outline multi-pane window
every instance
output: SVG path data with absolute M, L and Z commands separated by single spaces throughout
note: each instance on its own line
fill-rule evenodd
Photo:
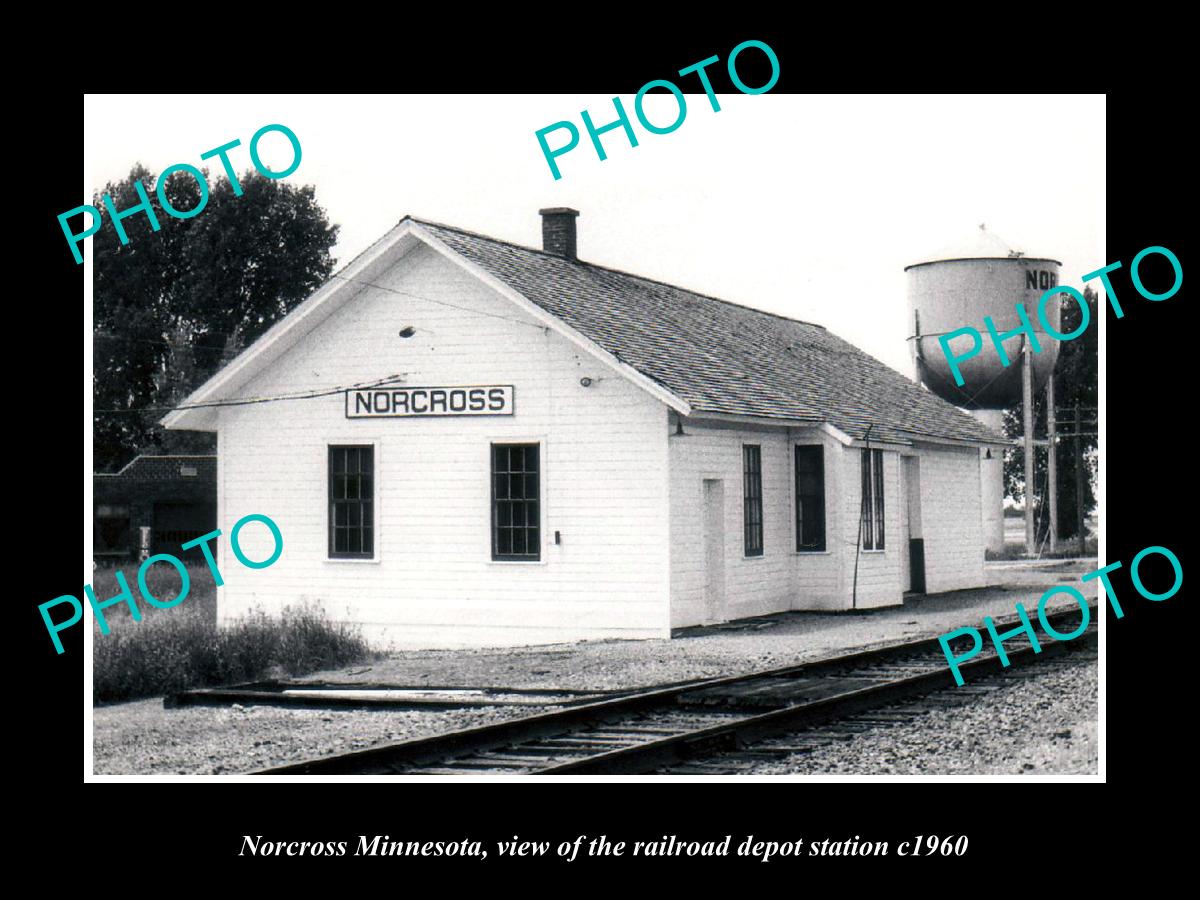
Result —
M 744 479 L 744 544 L 746 556 L 763 556 L 763 521 L 761 449 L 760 445 L 743 445 Z
M 329 446 L 329 557 L 334 558 L 374 558 L 374 513 L 373 446 Z
M 492 558 L 498 560 L 540 560 L 540 448 L 537 443 L 527 444 L 491 444 L 492 496 Z
M 862 502 L 862 520 L 863 550 L 884 550 L 884 497 L 883 456 L 882 451 L 863 449 L 861 458 Z
M 823 456 L 823 446 L 795 446 L 796 530 L 796 550 L 801 551 L 826 551 L 825 522 L 825 495 Z

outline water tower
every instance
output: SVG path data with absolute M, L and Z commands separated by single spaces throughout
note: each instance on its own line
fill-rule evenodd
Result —
M 944 249 L 927 260 L 906 267 L 909 307 L 910 342 L 918 380 L 929 389 L 1003 434 L 1003 412 L 1021 402 L 1025 417 L 1026 544 L 1029 552 L 1033 553 L 1033 394 L 1046 386 L 1057 360 L 1059 342 L 1044 333 L 1038 317 L 1038 302 L 1046 290 L 1059 284 L 1060 261 L 1028 256 L 1013 250 L 981 226 L 973 242 Z M 980 450 L 984 541 L 988 550 L 1003 550 L 1003 454 Z M 958 363 L 964 383 L 959 387 L 937 338 L 967 326 L 974 328 L 983 336 L 983 348 L 978 355 Z M 1010 365 L 1004 367 L 983 321 L 990 315 L 999 334 L 1019 328 L 1022 324 L 1014 307 L 1022 303 L 1042 349 L 1035 353 L 1025 334 L 1016 334 L 1003 342 Z M 975 343 L 970 335 L 953 338 L 949 348 L 956 354 L 967 353 Z M 1046 304 L 1046 317 L 1055 330 L 1060 330 L 1060 307 L 1057 301 Z

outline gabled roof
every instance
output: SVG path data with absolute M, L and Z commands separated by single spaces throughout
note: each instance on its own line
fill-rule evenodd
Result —
M 973 418 L 822 327 L 749 308 L 656 281 L 420 219 L 412 219 L 450 248 L 690 404 L 692 412 L 828 423 L 851 438 L 860 439 L 872 423 L 871 440 L 905 443 L 924 438 L 997 443 L 1005 440 Z
M 279 356 L 410 249 L 417 239 L 450 256 L 510 299 L 671 406 L 689 415 L 710 414 L 777 422 L 827 424 L 849 439 L 861 439 L 871 424 L 871 441 L 906 443 L 924 439 L 996 444 L 1006 442 L 999 434 L 822 327 L 749 308 L 653 280 L 417 218 L 406 217 L 190 396 L 183 406 L 218 402 Z M 210 427 L 216 423 L 209 409 L 183 409 L 164 416 L 163 423 L 174 428 Z

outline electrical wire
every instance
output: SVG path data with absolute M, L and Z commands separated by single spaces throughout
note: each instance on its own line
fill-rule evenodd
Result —
M 170 347 L 179 346 L 179 342 L 165 339 L 134 338 L 111 332 L 97 331 L 92 334 L 93 340 L 100 339 L 115 340 L 160 346 L 165 345 Z M 194 340 L 188 340 L 183 343 L 188 347 L 218 350 L 224 350 L 227 345 L 223 342 L 217 344 Z
M 377 289 L 418 300 L 466 312 L 499 319 L 544 331 L 547 326 L 526 321 L 521 319 L 454 304 L 444 301 L 418 295 L 388 287 L 374 282 L 348 278 L 339 274 L 333 274 L 330 279 L 335 278 L 352 283 Z M 175 346 L 177 342 L 167 339 L 132 338 L 110 332 L 98 331 L 93 333 L 93 339 L 121 340 L 160 346 Z M 226 345 L 222 342 L 218 344 L 190 340 L 188 344 L 193 347 L 203 347 L 207 349 L 224 349 Z
M 397 373 L 375 381 L 309 391 L 295 394 L 263 397 L 242 398 L 204 403 L 166 407 L 142 407 L 130 409 L 94 409 L 94 413 L 121 413 L 170 412 L 195 409 L 213 408 L 295 400 L 313 399 L 353 390 L 363 390 L 400 384 L 408 373 Z
M 335 274 L 329 277 L 339 279 L 352 283 L 374 288 L 424 302 L 432 303 L 461 311 L 503 320 L 545 331 L 547 326 L 533 323 L 520 319 L 447 302 L 417 295 L 385 286 L 374 282 L 348 278 L 344 276 Z
M 856 543 L 855 561 L 852 591 L 852 610 L 857 610 L 857 579 L 859 558 L 862 547 L 862 533 L 867 510 L 868 493 L 864 490 L 862 494 L 862 501 L 860 505 L 860 516 L 858 526 L 858 537 Z M 874 478 L 871 469 L 873 465 L 869 439 L 874 423 L 869 423 L 864 434 L 868 466 L 868 482 L 873 493 L 874 487 Z
M 182 406 L 162 407 L 142 407 L 127 409 L 105 408 L 92 410 L 95 413 L 119 413 L 170 412 L 193 409 L 246 405 L 259 403 L 320 398 L 349 390 L 362 390 L 396 383 L 407 373 L 402 373 L 374 382 L 343 386 L 299 394 L 257 398 L 248 398 Z M 508 321 L 545 332 L 548 326 L 532 323 L 516 318 L 479 310 L 409 293 L 372 282 L 349 278 L 336 274 L 329 277 L 423 301 L 466 312 Z M 172 345 L 176 343 L 165 339 L 160 341 L 148 339 L 123 338 L 127 340 L 143 343 Z M 117 339 L 123 336 L 100 332 L 94 333 L 93 337 Z

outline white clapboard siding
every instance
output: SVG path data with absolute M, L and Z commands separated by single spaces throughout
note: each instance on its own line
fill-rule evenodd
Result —
M 818 430 L 790 431 L 784 429 L 720 428 L 688 423 L 685 435 L 670 437 L 671 495 L 671 625 L 680 627 L 793 609 L 839 608 L 837 552 L 833 546 L 825 553 L 795 553 L 793 445 L 819 443 L 826 447 L 827 534 L 833 535 L 837 488 L 830 480 L 831 469 L 836 476 L 838 444 Z M 711 615 L 704 598 L 707 573 L 704 527 L 704 480 L 720 479 L 724 488 L 724 556 L 725 604 L 716 616 Z M 743 451 L 745 443 L 762 447 L 763 555 L 756 557 L 745 557 Z
M 924 445 L 920 449 L 921 485 L 921 509 L 925 556 L 926 588 L 929 593 L 979 587 L 984 584 L 984 539 L 981 518 L 979 451 L 975 448 L 955 448 Z
M 983 583 L 983 541 L 980 511 L 978 449 L 919 444 L 915 450 L 920 466 L 920 510 L 925 559 L 926 593 L 932 593 L 980 587 Z M 901 603 L 907 585 L 909 548 L 900 452 L 884 448 L 885 550 L 857 552 L 857 580 L 854 571 L 861 498 L 861 448 L 847 448 L 843 453 L 842 477 L 846 486 L 839 505 L 846 525 L 843 532 L 845 608 L 865 609 Z
M 450 647 L 525 644 L 593 638 L 667 637 L 672 628 L 780 611 L 865 609 L 900 604 L 907 581 L 908 539 L 900 447 L 884 447 L 886 550 L 860 551 L 861 453 L 820 428 L 729 426 L 693 417 L 679 437 L 664 404 L 549 328 L 541 325 L 445 256 L 420 244 L 322 321 L 235 393 L 237 397 L 266 397 L 369 382 L 400 373 L 406 386 L 514 385 L 514 416 L 346 419 L 344 395 L 221 408 L 218 426 L 218 515 L 225 534 L 242 515 L 269 515 L 283 532 L 284 555 L 266 570 L 238 565 L 227 538 L 217 543 L 225 584 L 218 592 L 218 619 L 226 624 L 258 611 L 277 616 L 290 607 L 320 607 L 335 621 L 357 624 L 376 646 Z M 920 443 L 902 451 L 919 456 L 927 589 L 933 593 L 983 584 L 978 450 Z M 489 452 L 492 441 L 542 443 L 542 560 L 535 563 L 492 562 Z M 375 449 L 376 557 L 371 560 L 328 560 L 327 458 L 330 444 L 371 444 Z M 819 443 L 825 450 L 826 551 L 796 552 L 794 446 Z M 713 609 L 706 600 L 705 479 L 722 481 L 724 603 Z M 764 553 L 744 556 L 743 444 L 762 448 Z M 240 543 L 251 560 L 264 559 L 272 550 L 266 527 L 249 525 Z M 397 336 L 407 325 L 417 330 L 411 339 Z
M 224 530 L 247 513 L 267 513 L 279 526 L 285 543 L 282 558 L 267 570 L 249 570 L 236 563 L 227 540 L 219 543 L 225 585 L 218 594 L 219 618 L 226 623 L 260 609 L 272 615 L 297 604 L 320 605 L 334 620 L 358 623 L 376 644 L 399 646 L 517 644 L 605 637 L 662 637 L 669 634 L 668 572 L 667 417 L 663 404 L 548 329 L 536 325 L 507 301 L 440 255 L 422 246 L 402 260 L 308 334 L 297 346 L 238 391 L 239 396 L 267 396 L 370 381 L 402 371 L 409 386 L 515 385 L 515 416 L 346 419 L 343 396 L 222 408 L 219 425 L 219 517 Z M 490 560 L 490 446 L 491 441 L 541 441 L 543 522 L 541 563 L 501 563 Z M 327 446 L 344 443 L 375 444 L 376 561 L 327 560 Z M 248 525 L 243 546 L 253 560 L 270 553 L 266 528 Z M 406 325 L 418 329 L 411 339 L 397 337 Z
M 908 554 L 907 536 L 903 533 L 900 482 L 900 454 L 894 450 L 882 449 L 884 480 L 884 550 L 861 550 L 859 542 L 862 504 L 861 465 L 862 448 L 844 448 L 840 456 L 840 475 L 843 487 L 839 500 L 842 524 L 840 536 L 842 551 L 844 609 L 865 609 L 902 603 L 902 559 Z

